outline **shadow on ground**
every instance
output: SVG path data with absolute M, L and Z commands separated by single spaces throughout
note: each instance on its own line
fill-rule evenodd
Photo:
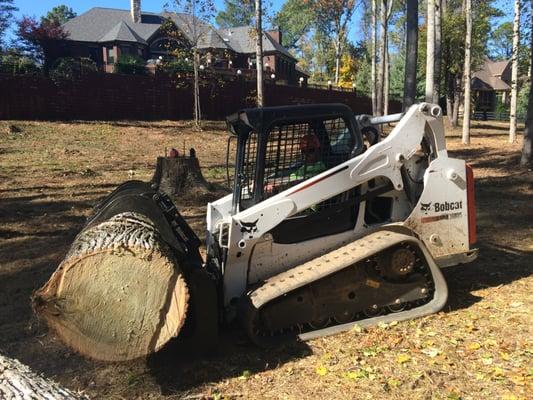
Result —
M 236 326 L 232 326 L 222 332 L 219 343 L 215 351 L 208 354 L 199 352 L 195 354 L 188 351 L 184 355 L 177 343 L 170 343 L 164 349 L 148 358 L 147 364 L 151 373 L 160 387 L 163 395 L 169 395 L 193 389 L 200 385 L 212 382 L 219 382 L 229 378 L 242 377 L 260 372 L 277 368 L 286 363 L 295 359 L 303 358 L 311 354 L 311 350 L 307 344 L 296 340 L 287 342 L 274 349 L 262 349 L 250 343 L 245 337 L 243 331 Z

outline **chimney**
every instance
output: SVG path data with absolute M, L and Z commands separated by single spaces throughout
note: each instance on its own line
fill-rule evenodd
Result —
M 130 0 L 131 4 L 131 16 L 134 23 L 140 23 L 141 21 L 141 0 Z
M 275 41 L 281 45 L 282 45 L 282 33 L 280 29 L 279 28 L 275 28 L 277 29 L 267 31 L 267 32 Z

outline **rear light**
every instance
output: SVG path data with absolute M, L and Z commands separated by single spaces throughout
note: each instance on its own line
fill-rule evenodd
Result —
M 472 245 L 476 243 L 477 239 L 476 215 L 475 196 L 474 179 L 473 168 L 468 164 L 466 164 L 467 197 L 468 223 L 468 227 L 469 245 Z

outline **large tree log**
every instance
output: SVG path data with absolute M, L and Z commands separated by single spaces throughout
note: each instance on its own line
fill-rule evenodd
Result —
M 116 361 L 132 359 L 155 352 L 173 337 L 177 336 L 185 320 L 188 303 L 189 293 L 184 277 L 172 252 L 162 239 L 153 223 L 145 216 L 132 212 L 117 214 L 108 220 L 84 230 L 78 235 L 65 259 L 44 286 L 34 294 L 34 308 L 58 334 L 67 345 L 84 355 L 99 360 Z
M 63 400 L 88 399 L 88 397 L 63 388 L 56 383 L 40 376 L 31 371 L 28 367 L 24 365 L 17 360 L 8 358 L 0 354 L 0 399 L 10 400 L 15 399 L 33 400 L 48 399 Z

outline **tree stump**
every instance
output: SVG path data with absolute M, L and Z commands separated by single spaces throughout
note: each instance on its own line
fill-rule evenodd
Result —
M 83 355 L 99 360 L 114 361 L 128 360 L 147 355 L 158 350 L 173 337 L 177 336 L 185 321 L 188 304 L 189 292 L 182 272 L 172 252 L 160 236 L 154 224 L 146 216 L 133 212 L 125 212 L 114 216 L 108 220 L 84 230 L 77 236 L 66 257 L 45 285 L 35 293 L 33 300 L 35 310 L 42 316 L 66 344 Z
M 191 149 L 190 156 L 164 157 L 158 157 L 155 172 L 151 182 L 157 184 L 160 190 L 171 196 L 179 194 L 188 194 L 200 190 L 208 190 L 208 184 L 202 174 L 198 158 L 195 155 L 194 149 Z
M 37 400 L 44 399 L 69 400 L 80 399 L 88 399 L 88 397 L 63 388 L 53 381 L 44 378 L 31 371 L 30 368 L 24 365 L 17 360 L 8 358 L 0 354 L 0 399 L 10 400 L 13 399 Z

